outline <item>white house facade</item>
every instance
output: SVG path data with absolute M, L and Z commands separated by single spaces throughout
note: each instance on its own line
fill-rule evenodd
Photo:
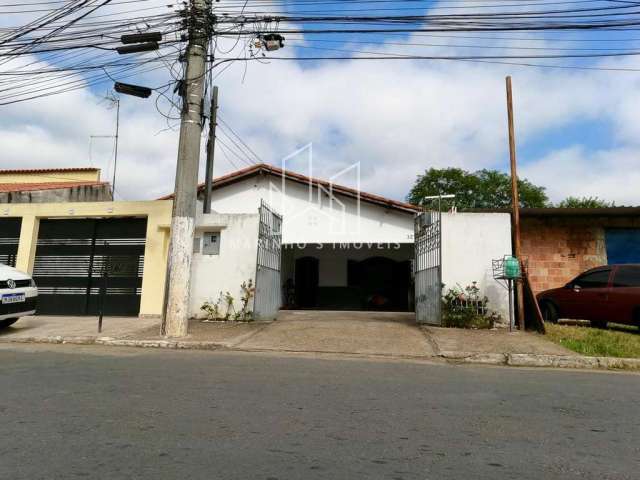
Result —
M 240 285 L 244 282 L 256 283 L 262 249 L 268 252 L 279 266 L 277 293 L 283 308 L 338 310 L 368 310 L 413 311 L 415 301 L 413 276 L 414 244 L 414 219 L 419 207 L 261 164 L 215 179 L 211 202 L 212 214 L 203 215 L 203 189 L 199 189 L 197 225 L 192 276 L 191 315 L 202 316 L 201 307 L 205 302 L 215 302 L 223 291 L 238 299 L 241 294 Z M 446 288 L 457 284 L 465 286 L 474 280 L 489 298 L 490 307 L 505 318 L 509 315 L 507 294 L 492 278 L 490 261 L 511 252 L 510 215 L 502 213 L 449 213 L 442 215 L 442 281 Z M 266 237 L 259 212 L 262 204 L 281 216 L 277 260 L 273 249 L 274 240 Z

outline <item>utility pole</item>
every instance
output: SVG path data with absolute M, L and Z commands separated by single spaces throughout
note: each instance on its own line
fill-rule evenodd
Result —
M 189 39 L 186 55 L 186 65 L 182 91 L 183 95 L 183 105 L 181 122 L 174 198 L 169 249 L 167 290 L 165 294 L 165 309 L 161 332 L 168 337 L 187 336 L 190 292 L 190 281 L 195 223 L 198 170 L 203 114 L 202 109 L 206 70 L 207 50 L 210 34 L 208 8 L 210 4 L 207 0 L 190 0 L 187 15 Z
M 116 103 L 116 125 L 115 136 L 114 159 L 114 166 L 112 184 L 112 199 L 115 200 L 115 189 L 116 179 L 117 165 L 118 153 L 119 131 L 120 104 L 120 99 L 118 98 L 114 100 Z
M 218 95 L 218 86 L 213 87 L 211 102 L 211 110 L 209 122 L 209 136 L 207 146 L 206 168 L 205 177 L 205 188 L 203 210 L 205 214 L 211 213 L 211 198 L 213 178 L 213 173 L 215 150 L 216 131 L 217 123 Z
M 514 255 L 520 263 L 522 268 L 521 253 L 520 230 L 519 200 L 516 153 L 514 123 L 513 100 L 511 76 L 506 76 L 506 83 L 508 123 L 510 158 L 512 193 L 512 230 Z M 525 330 L 524 313 L 524 291 L 522 281 L 516 281 L 516 297 L 518 326 L 521 331 Z

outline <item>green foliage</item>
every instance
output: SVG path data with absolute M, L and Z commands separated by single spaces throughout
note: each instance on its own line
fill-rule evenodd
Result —
M 463 289 L 459 286 L 449 289 L 443 298 L 443 326 L 447 327 L 460 328 L 488 329 L 493 328 L 494 324 L 501 320 L 500 316 L 494 312 L 490 312 L 488 308 L 488 297 L 482 296 L 476 282 L 474 282 Z
M 420 204 L 425 197 L 449 194 L 456 194 L 455 200 L 442 200 L 443 209 L 448 209 L 455 205 L 460 210 L 476 208 L 509 208 L 511 204 L 511 180 L 509 175 L 503 172 L 485 169 L 475 172 L 469 172 L 459 168 L 438 169 L 432 168 L 419 175 L 406 200 L 414 204 Z M 521 207 L 540 208 L 548 205 L 548 198 L 545 192 L 545 188 L 537 186 L 525 179 L 518 179 L 520 202 Z
M 564 200 L 560 202 L 557 206 L 561 208 L 606 208 L 615 206 L 615 202 L 609 202 L 605 200 L 601 199 L 597 197 L 577 197 L 569 196 Z
M 242 293 L 241 297 L 241 301 L 240 320 L 245 321 L 251 321 L 253 318 L 252 313 L 249 309 L 249 304 L 250 300 L 254 297 L 255 292 L 255 288 L 253 284 L 253 280 L 249 278 L 248 282 L 243 282 L 241 285 L 241 289 Z
M 206 315 L 206 321 L 238 321 L 249 322 L 253 320 L 253 313 L 250 309 L 249 304 L 255 293 L 255 290 L 252 278 L 240 284 L 241 294 L 240 300 L 241 306 L 240 310 L 236 310 L 235 305 L 235 298 L 228 292 L 220 292 L 219 296 L 216 302 L 206 301 L 200 308 Z
M 600 356 L 630 358 L 640 358 L 640 337 L 636 327 L 631 327 L 613 324 L 607 329 L 598 329 L 585 326 L 562 325 L 558 324 L 546 323 L 546 338 L 578 353 L 589 356 Z

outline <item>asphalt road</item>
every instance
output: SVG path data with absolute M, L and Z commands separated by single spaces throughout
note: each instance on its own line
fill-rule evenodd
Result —
M 640 475 L 640 375 L 626 374 L 498 368 L 237 353 L 159 351 L 97 347 L 4 347 L 0 347 L 0 479 L 27 479 L 337 479 L 457 479 L 637 479 Z

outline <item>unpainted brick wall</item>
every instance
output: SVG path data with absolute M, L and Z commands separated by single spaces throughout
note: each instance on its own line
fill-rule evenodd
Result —
M 584 271 L 594 267 L 607 264 L 605 237 L 605 223 L 592 218 L 568 218 L 564 217 L 546 218 L 524 217 L 521 222 L 521 245 L 523 258 L 528 259 L 529 278 L 534 292 L 560 287 Z

